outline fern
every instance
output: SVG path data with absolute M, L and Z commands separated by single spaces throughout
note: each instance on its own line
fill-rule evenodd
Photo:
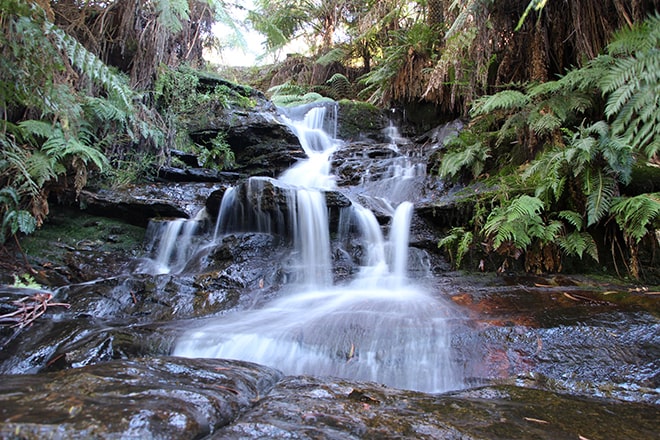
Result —
M 599 261 L 599 258 L 596 244 L 593 238 L 589 233 L 574 231 L 573 232 L 557 238 L 557 243 L 561 250 L 567 255 L 575 255 L 582 259 L 585 254 L 591 256 L 595 261 Z
M 155 0 L 154 4 L 159 23 L 173 33 L 180 32 L 183 28 L 182 20 L 183 21 L 189 20 L 189 6 L 187 0 Z
M 473 177 L 477 178 L 483 170 L 485 161 L 490 157 L 490 149 L 479 140 L 472 137 L 467 133 L 462 133 L 451 141 L 448 141 L 447 145 L 450 149 L 443 156 L 438 172 L 440 177 L 444 178 L 451 177 L 455 177 L 458 173 L 464 169 L 470 169 Z
M 461 227 L 455 227 L 450 230 L 448 235 L 440 240 L 438 243 L 438 248 L 443 248 L 447 250 L 453 265 L 456 269 L 460 268 L 464 257 L 471 248 L 474 241 L 474 237 L 472 232 L 468 231 Z
M 620 226 L 626 237 L 630 238 L 632 242 L 639 243 L 644 236 L 651 231 L 648 230 L 656 221 L 660 213 L 660 193 L 655 193 L 651 194 L 642 194 L 636 197 L 615 199 L 612 204 L 611 211 L 618 225 Z
M 330 96 L 333 96 L 336 100 L 353 96 L 352 85 L 346 76 L 339 73 L 335 73 L 331 78 L 326 81 L 331 90 Z
M 505 90 L 498 93 L 480 98 L 475 102 L 471 111 L 471 116 L 475 117 L 499 110 L 511 111 L 521 109 L 530 103 L 530 99 L 528 95 L 519 91 L 513 90 Z
M 591 226 L 599 221 L 608 213 L 614 198 L 618 192 L 618 186 L 613 178 L 607 175 L 602 170 L 596 170 L 590 178 L 585 179 L 585 184 L 584 191 L 587 196 L 586 210 L 587 222 L 587 226 Z
M 605 111 L 606 116 L 612 120 L 612 131 L 615 136 L 621 136 L 623 141 L 629 143 L 638 151 L 642 151 L 651 159 L 660 149 L 660 101 L 657 97 L 660 93 L 660 14 L 656 13 L 644 22 L 630 29 L 619 31 L 608 48 L 612 63 L 606 75 L 602 78 L 600 85 L 605 93 L 609 94 Z
M 509 243 L 517 250 L 523 251 L 529 247 L 535 238 L 539 238 L 545 241 L 550 241 L 560 228 L 556 224 L 548 231 L 540 215 L 544 208 L 544 204 L 539 198 L 523 195 L 512 200 L 507 206 L 497 207 L 492 211 L 482 229 L 482 233 L 488 238 L 493 240 L 493 248 L 498 251 L 505 243 Z
M 579 231 L 583 229 L 584 220 L 582 215 L 574 211 L 565 210 L 558 213 L 559 218 L 565 220 L 577 230 Z
M 335 62 L 339 62 L 343 61 L 346 57 L 347 53 L 345 49 L 340 47 L 336 47 L 327 52 L 321 56 L 315 62 L 322 65 L 327 65 L 331 64 Z

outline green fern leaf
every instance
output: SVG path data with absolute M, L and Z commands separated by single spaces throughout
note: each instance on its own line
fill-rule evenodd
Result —
M 52 134 L 54 129 L 53 124 L 44 121 L 36 120 L 23 120 L 18 125 L 24 132 L 24 137 L 29 138 L 34 138 L 36 136 L 45 139 L 49 138 Z
M 577 255 L 581 260 L 585 253 L 590 256 L 596 261 L 599 261 L 596 244 L 593 238 L 589 233 L 574 231 L 574 232 L 558 238 L 557 242 L 561 250 L 567 255 Z
M 614 198 L 618 192 L 618 186 L 615 180 L 600 170 L 596 170 L 590 179 L 587 179 L 585 187 L 585 193 L 587 197 L 586 211 L 587 215 L 587 227 L 596 223 L 608 213 Z
M 566 220 L 570 224 L 578 231 L 582 230 L 584 222 L 582 215 L 574 211 L 565 210 L 558 213 L 559 218 Z
M 41 151 L 36 151 L 29 156 L 25 162 L 25 168 L 34 182 L 40 187 L 41 187 L 47 182 L 57 178 L 58 172 L 63 169 L 56 166 L 56 160 Z
M 519 91 L 513 90 L 505 90 L 493 95 L 486 96 L 475 101 L 470 115 L 474 117 L 490 113 L 497 110 L 505 110 L 509 111 L 514 110 L 518 110 L 524 107 L 530 103 L 530 99 L 529 96 Z
M 316 60 L 317 63 L 325 66 L 331 64 L 335 62 L 341 62 L 346 58 L 347 54 L 346 50 L 340 47 L 337 47 L 327 52 L 321 56 Z
M 652 194 L 642 194 L 638 196 L 629 198 L 619 198 L 612 203 L 611 211 L 614 215 L 617 223 L 621 228 L 626 236 L 631 238 L 634 242 L 638 243 L 649 231 L 649 227 L 653 225 L 660 213 L 660 193 L 654 193 Z
M 159 23 L 173 33 L 179 33 L 183 28 L 182 21 L 186 21 L 189 20 L 189 6 L 187 0 L 155 0 L 154 3 Z

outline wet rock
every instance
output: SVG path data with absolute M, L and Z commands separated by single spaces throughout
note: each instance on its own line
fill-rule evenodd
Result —
M 452 300 L 458 306 L 457 313 L 464 314 L 466 320 L 457 320 L 453 329 L 452 345 L 465 369 L 466 382 L 473 385 L 493 380 L 510 381 L 548 390 L 586 396 L 596 396 L 660 404 L 660 356 L 660 324 L 654 314 L 660 301 L 650 295 L 627 292 L 624 287 L 555 277 L 546 279 L 517 277 L 512 286 L 510 277 L 483 276 L 461 277 L 462 283 L 440 288 L 452 293 Z M 622 294 L 629 296 L 626 300 L 616 299 Z M 638 302 L 631 296 L 640 297 Z
M 211 439 L 281 439 L 404 439 L 544 439 L 611 438 L 644 439 L 654 437 L 660 409 L 656 406 L 572 397 L 545 391 L 508 386 L 494 386 L 441 395 L 434 395 L 393 389 L 375 384 L 308 377 L 286 377 L 259 404 L 236 421 L 213 434 Z
M 241 92 L 250 102 L 250 108 L 245 108 L 231 103 L 229 108 L 219 108 L 212 112 L 206 113 L 203 117 L 190 119 L 188 129 L 193 140 L 200 145 L 208 145 L 220 132 L 223 136 L 225 141 L 234 153 L 235 163 L 231 170 L 247 175 L 253 176 L 257 175 L 275 177 L 293 164 L 296 160 L 306 157 L 297 138 L 290 128 L 280 121 L 276 107 L 260 92 L 254 89 L 245 89 Z
M 364 142 L 353 142 L 344 146 L 332 155 L 332 166 L 333 172 L 337 177 L 337 183 L 340 187 L 358 185 L 365 179 L 376 179 L 387 172 L 388 162 L 384 159 L 390 159 L 396 157 L 400 157 L 401 153 L 392 148 L 389 144 L 379 144 Z
M 0 384 L 0 437 L 32 439 L 51 438 L 122 438 L 183 439 L 198 438 L 212 433 L 232 422 L 240 413 L 246 411 L 270 390 L 281 374 L 275 370 L 239 361 L 199 360 L 164 357 L 126 361 L 114 361 L 61 372 L 36 375 L 4 376 Z
M 234 187 L 231 215 L 226 218 L 220 226 L 221 232 L 254 232 L 269 232 L 289 240 L 293 239 L 291 223 L 292 214 L 291 209 L 296 209 L 296 188 L 271 178 L 258 177 L 242 181 Z M 325 202 L 329 212 L 331 229 L 335 230 L 338 222 L 341 209 L 351 205 L 351 201 L 343 194 L 337 191 L 324 191 Z M 206 203 L 207 211 L 211 217 L 216 218 L 219 212 L 221 203 L 228 188 L 224 187 L 212 192 L 207 199 Z
M 159 217 L 169 217 L 192 218 L 203 208 L 207 197 L 218 185 L 211 183 L 185 183 L 171 184 L 155 184 L 137 185 L 115 190 L 99 190 L 98 192 L 82 191 L 79 197 L 79 201 L 82 208 L 93 214 L 123 219 L 128 222 L 135 225 L 146 226 L 150 218 Z
M 195 167 L 196 168 L 185 168 L 167 167 L 165 166 L 158 169 L 158 176 L 161 180 L 169 182 L 215 182 L 229 184 L 234 183 L 244 176 L 235 172 L 219 171 L 211 169 Z

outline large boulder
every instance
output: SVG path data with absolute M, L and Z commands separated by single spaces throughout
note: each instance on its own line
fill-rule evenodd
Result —
M 232 100 L 227 107 L 219 106 L 214 107 L 212 113 L 205 108 L 201 110 L 205 113 L 198 118 L 191 118 L 187 123 L 187 130 L 195 142 L 201 145 L 207 145 L 219 134 L 223 135 L 225 141 L 235 154 L 235 164 L 232 170 L 249 176 L 256 175 L 275 177 L 305 155 L 296 136 L 291 129 L 280 120 L 277 109 L 273 103 L 267 99 L 263 93 L 255 89 L 238 85 L 218 79 L 207 79 L 207 81 L 214 81 L 219 85 L 230 87 L 244 99 Z

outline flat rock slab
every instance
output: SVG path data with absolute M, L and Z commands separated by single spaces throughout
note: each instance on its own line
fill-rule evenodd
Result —
M 50 374 L 3 376 L 0 382 L 0 438 L 43 439 L 135 438 L 140 439 L 189 439 L 203 437 L 228 424 L 267 393 L 282 375 L 276 370 L 238 361 L 200 360 L 164 357 L 126 361 L 115 361 Z
M 299 376 L 286 378 L 256 407 L 243 415 L 236 421 L 213 434 L 212 439 L 441 439 L 520 439 L 644 439 L 655 438 L 660 408 L 652 405 L 581 398 L 538 390 L 511 386 L 493 386 L 440 395 L 427 394 L 393 389 L 373 384 Z

